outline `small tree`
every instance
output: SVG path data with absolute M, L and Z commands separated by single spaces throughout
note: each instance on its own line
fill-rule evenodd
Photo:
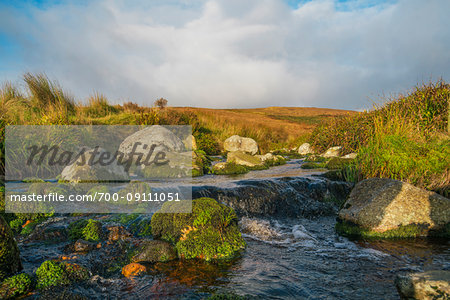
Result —
M 154 103 L 154 105 L 160 108 L 160 109 L 164 109 L 167 106 L 168 100 L 167 100 L 163 98 L 159 98 L 161 99 L 157 99 Z

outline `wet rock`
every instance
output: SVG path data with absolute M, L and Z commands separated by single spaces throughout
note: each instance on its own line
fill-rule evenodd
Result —
M 232 209 L 209 198 L 200 198 L 192 201 L 192 214 L 180 213 L 157 213 L 152 216 L 152 233 L 155 238 L 164 240 L 176 244 L 179 257 L 187 259 L 197 258 L 207 260 L 232 258 L 240 251 L 244 249 L 246 245 L 237 226 L 237 217 Z M 163 211 L 179 211 L 178 207 L 184 204 L 180 202 L 169 202 L 164 204 Z
M 179 152 L 184 151 L 185 147 L 182 140 L 168 129 L 162 126 L 154 125 L 145 128 L 129 136 L 120 144 L 119 149 L 120 152 L 124 153 L 124 158 L 127 159 L 133 148 L 137 143 L 142 143 L 136 147 L 135 153 L 140 154 L 147 155 L 153 145 L 155 145 L 154 154 L 160 151 L 169 152 Z
M 280 237 L 283 235 L 272 227 L 269 221 L 265 220 L 254 219 L 245 217 L 242 217 L 240 221 L 239 220 L 239 225 L 243 233 L 251 235 L 256 237 L 262 240 L 268 241 L 281 238 Z
M 339 157 L 341 152 L 342 147 L 340 146 L 337 146 L 329 148 L 326 152 L 322 154 L 322 157 L 328 158 L 335 157 Z
M 42 263 L 40 267 L 36 270 L 37 284 L 38 289 L 45 290 L 51 287 L 62 286 L 72 284 L 70 283 L 86 280 L 89 278 L 89 271 L 85 268 L 79 265 L 64 262 L 60 263 L 48 260 Z
M 20 255 L 18 247 L 11 230 L 9 226 L 0 214 L 0 282 L 7 277 L 16 273 L 22 269 L 22 263 L 21 265 Z
M 89 182 L 100 180 L 105 181 L 126 180 L 130 179 L 124 168 L 116 159 L 111 163 L 106 164 L 106 165 L 98 163 L 90 163 L 98 160 L 101 155 L 107 155 L 111 156 L 115 153 L 110 153 L 100 147 L 97 150 L 93 149 L 86 150 L 83 156 L 81 156 L 72 164 L 64 168 L 61 174 L 61 179 L 65 181 L 75 182 L 75 183 L 80 181 Z M 91 159 L 93 155 L 95 159 Z
M 421 273 L 412 273 L 404 275 L 398 275 L 395 280 L 396 287 L 400 295 L 401 299 L 421 299 L 449 299 L 450 295 L 450 271 L 445 271 L 435 270 Z
M 450 200 L 436 193 L 424 190 L 407 183 L 390 179 L 372 178 L 360 182 L 355 186 L 348 199 L 339 213 L 340 229 L 349 233 L 378 237 L 405 237 L 435 235 L 439 234 L 448 235 L 449 231 L 448 227 L 450 222 Z
M 227 157 L 227 162 L 230 163 L 236 163 L 234 164 L 250 167 L 262 166 L 263 162 L 257 157 L 247 154 L 241 151 L 236 151 L 234 152 L 228 152 Z
M 299 177 L 284 177 L 286 178 L 256 179 L 235 181 L 231 186 L 193 186 L 193 198 L 202 197 L 211 197 L 233 208 L 239 215 L 248 216 L 258 216 L 265 217 L 269 216 L 286 217 L 314 217 L 326 215 L 334 215 L 338 212 L 339 203 L 345 201 L 354 185 L 353 183 L 338 181 L 332 181 L 318 177 L 311 178 Z
M 124 227 L 120 225 L 113 225 L 107 227 L 108 235 L 108 241 L 111 242 L 115 242 L 121 240 L 125 240 L 131 237 L 131 233 L 126 230 L 125 227 Z
M 298 154 L 302 155 L 313 154 L 314 152 L 310 144 L 308 143 L 303 143 L 300 147 L 299 145 L 298 151 L 297 149 Z
M 122 268 L 122 275 L 126 277 L 135 277 L 147 272 L 147 267 L 144 266 L 144 265 L 137 263 L 131 263 Z
M 241 137 L 237 135 L 233 135 L 225 140 L 224 143 L 224 150 L 230 152 L 240 151 L 246 153 L 248 153 L 252 155 L 256 154 L 258 151 L 258 146 L 255 140 L 245 137 Z
M 96 249 L 97 245 L 94 243 L 89 242 L 84 240 L 77 240 L 74 244 L 74 251 L 77 252 L 88 252 L 93 250 Z
M 137 254 L 132 257 L 131 261 L 136 263 L 143 262 L 155 263 L 156 262 L 165 262 L 173 260 L 177 258 L 177 253 L 175 248 L 169 243 L 164 241 L 156 240 L 149 240 L 143 242 L 137 251 Z

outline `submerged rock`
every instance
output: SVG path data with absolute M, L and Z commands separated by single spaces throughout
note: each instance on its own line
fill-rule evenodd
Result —
M 246 245 L 242 237 L 237 224 L 237 218 L 233 209 L 219 203 L 215 200 L 210 198 L 200 198 L 192 201 L 192 213 L 157 213 L 152 216 L 152 233 L 154 237 L 176 244 L 179 257 L 187 259 L 197 258 L 207 260 L 232 258 L 240 251 L 244 249 Z M 184 205 L 181 203 L 171 202 L 163 204 L 164 211 L 176 211 L 178 205 Z
M 7 277 L 16 273 L 22 269 L 19 250 L 17 244 L 15 240 L 12 232 L 9 226 L 0 214 L 0 282 Z
M 137 254 L 132 257 L 131 261 L 136 263 L 143 262 L 155 263 L 156 262 L 165 262 L 173 260 L 177 258 L 177 253 L 175 248 L 169 243 L 165 241 L 155 240 L 149 240 L 143 242 L 137 251 L 136 250 Z
M 445 271 L 435 270 L 421 273 L 412 273 L 404 275 L 398 275 L 395 281 L 396 286 L 401 298 L 404 299 L 415 299 L 419 300 L 424 299 L 449 299 L 450 295 L 450 271 Z
M 251 154 L 252 155 L 256 154 L 258 151 L 258 145 L 255 140 L 245 137 L 241 137 L 238 135 L 233 135 L 225 140 L 224 143 L 224 150 L 228 152 L 232 152 L 239 151 Z
M 348 199 L 339 213 L 340 222 L 336 227 L 343 233 L 360 235 L 368 237 L 405 237 L 435 235 L 449 235 L 450 211 L 450 200 L 436 193 L 421 189 L 407 183 L 390 179 L 372 178 L 359 182 L 352 191 Z
M 126 277 L 134 277 L 138 276 L 147 272 L 147 267 L 138 263 L 132 263 L 127 265 L 122 268 L 122 275 Z

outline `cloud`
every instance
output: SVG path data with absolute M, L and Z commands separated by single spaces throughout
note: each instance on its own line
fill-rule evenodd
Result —
M 370 106 L 369 98 L 376 99 L 381 93 L 401 92 L 421 82 L 442 77 L 448 80 L 450 75 L 450 23 L 446 12 L 450 11 L 450 1 L 401 0 L 394 3 L 373 3 L 369 6 L 362 5 L 362 1 L 350 1 L 343 7 L 332 1 L 318 1 L 302 2 L 295 9 L 281 1 L 270 0 L 152 1 L 105 1 L 65 2 L 39 8 L 30 6 L 24 8 L 2 7 L 0 14 L 0 31 L 9 35 L 21 48 L 16 76 L 25 70 L 45 72 L 50 78 L 55 78 L 79 98 L 84 98 L 96 91 L 104 93 L 112 102 L 131 101 L 148 105 L 161 96 L 168 99 L 170 105 L 230 108 L 235 107 L 292 106 L 311 106 L 356 109 Z

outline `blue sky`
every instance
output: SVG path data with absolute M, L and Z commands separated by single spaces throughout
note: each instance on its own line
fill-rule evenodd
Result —
M 11 81 L 19 84 L 24 72 L 43 72 L 59 83 L 81 101 L 96 92 L 104 93 L 114 104 L 126 101 L 148 104 L 160 97 L 166 97 L 171 105 L 186 106 L 221 107 L 308 106 L 355 109 L 366 108 L 383 96 L 406 91 L 418 83 L 442 78 L 448 81 L 450 74 L 450 23 L 447 13 L 450 9 L 450 0 L 400 0 L 396 1 L 328 0 L 190 0 L 118 1 L 98 0 L 88 1 L 36 0 L 32 1 L 0 1 L 0 81 Z

